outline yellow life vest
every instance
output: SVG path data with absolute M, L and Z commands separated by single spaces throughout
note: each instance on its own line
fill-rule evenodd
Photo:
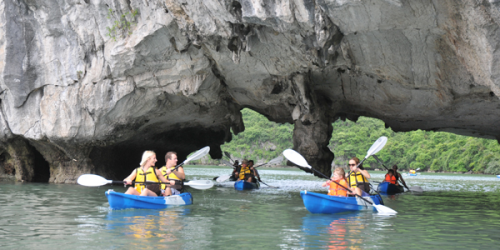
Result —
M 242 167 L 240 170 L 239 174 L 239 178 L 240 180 L 244 180 L 245 178 L 245 174 L 251 174 L 252 172 L 249 167 Z
M 160 170 L 163 176 L 169 180 L 177 180 L 182 181 L 179 177 L 174 174 L 173 171 L 175 168 L 175 166 L 170 168 L 171 172 L 168 176 L 167 173 L 167 167 L 165 166 L 163 166 Z M 167 185 L 163 184 L 162 183 L 161 187 L 163 190 L 167 187 L 165 186 Z
M 357 184 L 368 183 L 370 182 L 359 172 L 351 172 L 348 179 L 349 185 L 351 187 L 356 187 L 359 185 Z
M 136 175 L 135 182 L 146 182 L 144 181 L 153 182 L 159 182 L 158 177 L 157 179 L 156 173 L 154 167 L 149 167 L 145 173 L 141 167 L 140 167 L 136 169 Z M 142 191 L 145 187 L 145 183 L 136 183 L 135 188 L 140 194 Z

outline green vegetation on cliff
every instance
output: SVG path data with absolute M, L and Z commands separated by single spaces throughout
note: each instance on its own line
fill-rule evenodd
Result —
M 348 158 L 355 156 L 362 159 L 375 140 L 381 136 L 387 136 L 389 139 L 385 148 L 376 155 L 389 167 L 396 163 L 400 169 L 415 169 L 450 172 L 480 172 L 490 174 L 500 174 L 500 145 L 494 140 L 469 137 L 443 132 L 416 131 L 403 133 L 395 133 L 390 129 L 386 129 L 382 121 L 372 118 L 360 117 L 356 123 L 351 121 L 336 121 L 333 125 L 334 129 L 329 147 L 335 154 L 334 164 L 345 166 Z M 230 153 L 235 158 L 246 158 L 258 160 L 269 160 L 281 154 L 284 149 L 292 147 L 293 124 L 279 124 L 269 121 L 264 116 L 246 108 L 242 112 L 245 126 L 245 131 L 233 137 L 232 141 L 223 145 L 222 150 Z M 382 168 L 372 157 L 366 161 L 365 167 Z

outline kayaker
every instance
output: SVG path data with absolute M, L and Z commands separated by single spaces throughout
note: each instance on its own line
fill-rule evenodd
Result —
M 336 167 L 334 171 L 333 175 L 331 179 L 322 184 L 323 187 L 328 186 L 329 186 L 328 196 L 329 195 L 334 196 L 347 196 L 347 192 L 353 192 L 345 188 L 348 188 L 348 184 L 345 178 L 345 172 L 343 168 L 339 167 Z
M 370 187 L 368 179 L 372 177 L 371 176 L 366 169 L 365 171 L 362 165 L 358 166 L 360 162 L 360 160 L 356 157 L 354 157 L 349 160 L 349 164 L 350 172 L 347 178 L 349 185 L 349 186 L 354 193 L 360 196 L 362 196 L 363 192 L 368 193 L 369 193 L 370 189 Z
M 253 172 L 252 181 L 252 182 L 256 183 L 257 179 L 260 182 L 261 181 L 257 169 L 254 168 L 254 162 L 253 160 L 249 160 L 249 167 L 252 172 Z
M 233 170 L 232 174 L 230 178 L 230 181 L 235 181 L 239 179 L 238 174 L 240 168 L 239 161 L 237 160 L 235 160 L 233 164 Z
M 144 196 L 157 196 L 161 195 L 161 191 L 160 187 L 159 182 L 169 182 L 163 176 L 159 170 L 154 168 L 154 166 L 157 161 L 155 152 L 151 151 L 145 151 L 142 156 L 140 167 L 134 169 L 130 175 L 123 180 L 127 185 L 131 185 L 133 180 L 136 182 L 135 187 L 129 187 L 125 194 L 130 194 Z M 145 184 L 146 180 L 148 182 L 154 182 L 159 184 Z M 141 182 L 143 183 L 136 183 Z
M 183 182 L 185 179 L 185 174 L 182 166 L 175 169 L 178 161 L 177 157 L 177 153 L 172 151 L 168 151 L 165 156 L 166 165 L 160 168 L 161 174 L 169 180 L 169 184 L 162 184 L 161 188 L 164 190 L 164 196 L 177 195 L 182 193 L 184 187 Z
M 409 189 L 406 184 L 403 178 L 399 172 L 397 171 L 398 167 L 397 165 L 393 165 L 392 170 L 394 171 L 394 175 L 396 179 L 396 183 L 399 185 L 398 181 L 402 181 L 401 182 L 404 186 L 405 187 L 409 190 Z
M 395 185 L 397 184 L 397 179 L 394 175 L 394 171 L 393 169 L 389 169 L 387 175 L 386 173 L 384 181 L 387 182 L 388 182 Z
M 249 164 L 247 159 L 243 159 L 241 164 L 241 168 L 240 168 L 238 173 L 237 174 L 239 180 L 244 180 L 248 182 L 252 182 L 252 178 L 253 172 L 249 167 Z

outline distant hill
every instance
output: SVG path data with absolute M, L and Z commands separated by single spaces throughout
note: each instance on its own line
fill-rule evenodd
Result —
M 348 159 L 353 156 L 364 158 L 370 146 L 381 136 L 387 136 L 389 139 L 385 147 L 376 155 L 389 167 L 396 164 L 403 170 L 420 168 L 421 171 L 451 172 L 470 172 L 492 174 L 500 174 L 500 145 L 494 140 L 476 138 L 456 135 L 451 133 L 419 131 L 394 133 L 391 129 L 386 129 L 382 121 L 372 118 L 360 117 L 357 122 L 345 121 L 336 121 L 333 125 L 334 129 L 329 147 L 335 154 L 334 165 L 346 166 Z M 293 146 L 292 142 L 293 124 L 279 124 L 269 121 L 263 116 L 252 110 L 244 109 L 242 113 L 246 131 L 234 136 L 230 143 L 222 144 L 222 150 L 229 152 L 234 159 L 246 158 L 264 162 L 279 156 L 284 150 Z M 365 163 L 366 168 L 384 168 L 370 157 Z M 211 164 L 218 163 L 215 159 Z

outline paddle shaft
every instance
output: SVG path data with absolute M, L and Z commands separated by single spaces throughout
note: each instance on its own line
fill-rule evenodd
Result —
M 259 182 L 260 182 L 272 188 L 278 188 L 270 185 L 269 185 L 266 183 L 259 180 Z
M 383 167 L 387 170 L 389 170 L 381 160 L 375 155 L 373 155 L 374 158 L 381 164 L 382 164 Z
M 148 185 L 153 184 L 163 184 L 170 185 L 170 183 L 158 182 L 151 182 L 147 181 L 145 182 L 141 182 L 131 181 L 133 182 L 129 185 L 140 184 L 144 184 Z M 126 184 L 126 182 L 124 181 L 113 181 L 109 184 Z

